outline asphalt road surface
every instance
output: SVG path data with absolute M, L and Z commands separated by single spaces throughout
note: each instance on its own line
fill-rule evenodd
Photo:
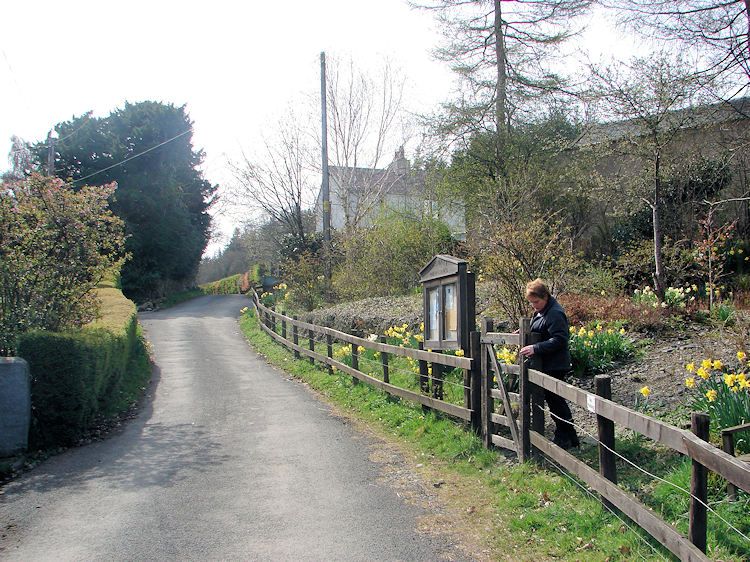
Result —
M 335 415 L 304 387 L 268 365 L 246 344 L 235 318 L 249 300 L 240 296 L 207 296 L 164 311 L 142 314 L 140 320 L 154 351 L 155 370 L 150 395 L 137 417 L 108 439 L 66 451 L 5 486 L 0 497 L 0 560 L 435 560 L 458 557 L 444 538 L 415 532 L 420 509 L 401 501 L 394 490 L 378 480 L 379 467 L 368 459 L 371 441 Z

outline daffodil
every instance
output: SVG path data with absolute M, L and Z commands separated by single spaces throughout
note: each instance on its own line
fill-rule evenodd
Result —
M 708 372 L 705 368 L 701 367 L 697 370 L 697 373 L 701 378 L 705 380 L 706 379 L 709 377 L 709 373 Z
M 715 360 L 713 363 L 713 368 L 717 370 L 721 369 L 723 367 L 723 363 L 719 360 Z
M 705 394 L 709 401 L 709 402 L 713 402 L 716 401 L 717 394 L 717 390 L 709 390 Z
M 626 332 L 624 328 L 624 327 L 620 329 L 619 333 L 622 335 L 624 335 Z
M 648 396 L 651 392 L 647 385 L 643 387 L 639 391 L 644 397 L 648 397 Z
M 740 350 L 740 351 L 737 352 L 737 359 L 741 361 L 745 359 L 746 358 L 746 354 L 745 352 Z
M 727 386 L 731 388 L 735 385 L 736 381 L 736 375 L 732 374 L 728 374 L 724 376 L 724 381 Z
M 459 349 L 455 351 L 455 356 L 459 357 L 463 357 L 464 355 L 464 351 L 463 349 Z
M 709 370 L 712 368 L 713 362 L 712 360 L 708 359 L 704 359 L 702 362 L 702 367 L 707 370 Z
M 693 362 L 692 362 L 690 363 L 689 363 L 685 366 L 686 370 L 690 372 L 694 372 L 695 370 L 695 366 Z
M 685 383 L 688 388 L 693 388 L 695 385 L 695 379 L 692 377 L 690 377 L 685 379 Z

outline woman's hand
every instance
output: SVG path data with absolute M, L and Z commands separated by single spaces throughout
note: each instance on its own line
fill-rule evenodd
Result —
M 530 356 L 534 355 L 534 347 L 533 345 L 529 345 L 520 349 L 519 352 L 526 357 L 530 357 Z

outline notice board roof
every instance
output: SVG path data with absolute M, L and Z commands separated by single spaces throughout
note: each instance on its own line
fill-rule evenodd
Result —
M 448 255 L 437 255 L 419 272 L 422 283 L 431 280 L 458 274 L 461 269 L 465 269 L 468 261 Z

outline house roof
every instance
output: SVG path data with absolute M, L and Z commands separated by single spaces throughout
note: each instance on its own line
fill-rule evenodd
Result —
M 718 124 L 744 120 L 750 118 L 750 98 L 744 97 L 718 103 L 686 108 L 670 112 L 664 126 L 668 128 L 677 127 L 683 129 L 693 129 Z M 643 136 L 647 134 L 646 127 L 640 119 L 634 118 L 626 120 L 591 125 L 586 128 L 579 138 L 575 141 L 574 146 L 588 146 L 620 140 L 624 138 Z
M 349 190 L 363 192 L 375 186 L 383 186 L 386 192 L 393 194 L 414 192 L 415 188 L 420 189 L 425 185 L 424 173 L 420 170 L 412 171 L 409 161 L 404 156 L 403 147 L 396 152 L 394 159 L 386 169 L 376 168 L 351 167 L 339 166 L 329 166 L 329 174 L 340 184 L 345 184 Z

